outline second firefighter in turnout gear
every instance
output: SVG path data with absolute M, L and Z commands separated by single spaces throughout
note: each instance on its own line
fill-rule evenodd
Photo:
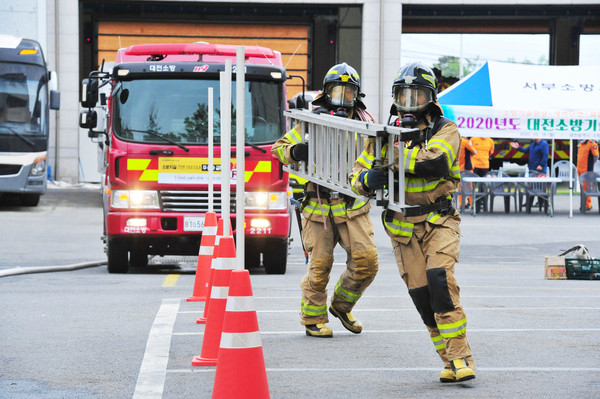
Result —
M 436 80 L 433 71 L 421 63 L 412 63 L 400 69 L 393 84 L 393 104 L 391 114 L 398 117 L 398 126 L 420 128 L 420 137 L 414 140 L 405 148 L 394 147 L 396 172 L 398 163 L 398 151 L 404 151 L 405 193 L 405 203 L 412 206 L 402 213 L 387 210 L 383 212 L 382 219 L 387 234 L 391 237 L 398 268 L 415 306 L 428 330 L 433 344 L 445 367 L 439 376 L 442 382 L 464 381 L 475 377 L 471 350 L 466 335 L 467 319 L 460 302 L 459 287 L 454 276 L 454 267 L 459 258 L 460 216 L 452 205 L 451 199 L 460 179 L 458 158 L 461 140 L 456 124 L 443 116 L 443 112 L 436 98 Z M 353 188 L 358 194 L 367 195 L 387 184 L 387 171 L 372 168 L 375 158 L 380 156 L 386 160 L 387 146 L 382 149 L 383 154 L 376 155 L 374 143 L 370 142 L 360 157 L 361 162 L 354 169 L 352 179 Z
M 340 320 L 345 328 L 356 334 L 362 332 L 362 324 L 352 315 L 352 310 L 364 291 L 372 282 L 378 270 L 378 258 L 374 238 L 373 225 L 369 215 L 370 204 L 366 203 L 330 190 L 309 181 L 305 187 L 302 205 L 302 237 L 305 248 L 311 255 L 309 267 L 301 282 L 302 296 L 300 316 L 307 335 L 317 337 L 332 337 L 332 331 L 328 326 L 327 287 L 334 260 L 333 255 L 335 246 L 339 243 L 347 253 L 346 268 L 336 283 L 329 310 L 331 314 Z M 360 78 L 355 69 L 345 63 L 333 66 L 327 73 L 323 82 L 323 92 L 313 101 L 314 113 L 326 113 L 342 117 L 374 122 L 360 98 Z M 272 151 L 283 165 L 308 160 L 308 145 L 302 142 L 303 133 L 302 125 L 298 124 L 273 145 Z

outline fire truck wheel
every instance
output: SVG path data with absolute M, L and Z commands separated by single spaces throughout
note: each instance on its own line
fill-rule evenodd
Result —
M 259 267 L 260 265 L 260 251 L 259 251 L 255 248 L 249 248 L 247 245 L 245 248 L 245 264 L 246 268 Z
M 288 244 L 287 240 L 283 240 L 278 244 L 273 246 L 273 249 L 268 251 L 263 252 L 263 261 L 265 268 L 266 274 L 285 274 L 286 270 L 288 249 Z
M 130 267 L 144 268 L 148 266 L 148 256 L 147 252 L 143 249 L 132 249 L 130 252 Z
M 107 268 L 109 273 L 127 273 L 129 268 L 128 257 L 128 252 L 127 247 L 123 241 L 116 238 L 113 238 L 108 240 L 107 252 L 108 262 Z

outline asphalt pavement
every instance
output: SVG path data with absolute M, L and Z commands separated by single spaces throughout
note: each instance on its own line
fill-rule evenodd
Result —
M 596 202 L 593 211 L 582 216 L 578 211 L 578 196 L 574 196 L 574 214 L 569 218 L 569 195 L 557 195 L 554 218 L 538 212 L 505 214 L 499 202 L 493 214 L 463 215 L 460 262 L 456 266 L 456 276 L 461 287 L 461 300 L 468 317 L 468 336 L 478 368 L 475 381 L 446 385 L 437 381 L 442 365 L 396 269 L 390 242 L 380 225 L 378 208 L 371 211 L 380 260 L 380 273 L 356 306 L 355 314 L 365 325 L 362 335 L 350 334 L 332 317 L 333 339 L 307 338 L 299 323 L 300 281 L 306 267 L 295 225 L 286 275 L 267 275 L 260 269 L 250 271 L 271 398 L 291 399 L 309 397 L 346 398 L 600 398 L 600 281 L 544 280 L 544 257 L 584 243 L 592 256 L 600 257 L 600 216 Z M 204 327 L 194 322 L 203 312 L 203 303 L 186 302 L 194 287 L 194 259 L 156 259 L 154 268 L 123 275 L 108 275 L 105 266 L 68 272 L 4 277 L 0 279 L 0 398 L 136 398 L 147 387 L 163 398 L 210 398 L 215 376 L 215 367 L 191 367 L 191 359 L 201 352 Z M 0 210 L 0 233 L 4 240 L 0 269 L 102 260 L 101 231 L 101 203 L 91 189 L 55 189 L 43 197 L 38 208 L 5 207 Z M 338 247 L 329 285 L 330 295 L 344 267 L 346 255 Z

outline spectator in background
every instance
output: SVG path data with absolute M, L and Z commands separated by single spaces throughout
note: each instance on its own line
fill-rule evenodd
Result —
M 594 167 L 594 163 L 598 160 L 599 155 L 599 151 L 597 142 L 590 140 L 583 140 L 578 143 L 577 166 L 577 172 L 580 177 L 585 172 L 593 171 Z M 592 197 L 587 196 L 586 205 L 586 210 L 592 210 Z M 583 187 L 584 191 L 587 190 L 586 183 L 587 182 L 583 182 Z
M 484 176 L 490 169 L 490 160 L 492 157 L 494 150 L 494 143 L 492 139 L 488 137 L 472 137 L 471 140 L 472 145 L 476 152 L 471 155 L 471 161 L 474 173 L 480 176 Z
M 485 176 L 490 169 L 490 159 L 492 158 L 494 150 L 494 143 L 492 139 L 488 137 L 472 137 L 471 140 L 472 145 L 475 150 L 475 153 L 471 155 L 471 161 L 473 169 L 473 172 L 479 176 Z M 481 210 L 487 211 L 487 197 L 484 197 L 477 200 L 477 212 L 481 212 Z M 485 188 L 485 183 L 477 183 L 480 185 L 479 190 L 484 192 Z
M 518 142 L 511 142 L 510 144 L 512 148 L 517 149 L 522 152 L 529 154 L 529 160 L 528 167 L 530 171 L 536 171 L 547 175 L 547 168 L 549 151 L 549 147 L 548 143 L 544 140 L 540 139 L 534 139 L 528 147 L 524 147 L 520 146 Z
M 459 154 L 459 168 L 461 171 L 465 170 L 469 171 L 473 171 L 473 168 L 471 160 L 471 155 L 477 153 L 471 142 L 470 138 L 461 137 L 461 144 Z M 466 203 L 465 209 L 469 209 L 472 202 L 472 197 L 469 196 L 465 199 Z M 459 195 L 458 202 L 460 206 L 462 203 L 463 199 Z
M 471 160 L 471 156 L 477 154 L 477 152 L 472 143 L 470 138 L 466 138 L 462 137 L 461 140 L 461 145 L 459 155 L 459 169 L 464 170 L 473 171 L 473 168 Z

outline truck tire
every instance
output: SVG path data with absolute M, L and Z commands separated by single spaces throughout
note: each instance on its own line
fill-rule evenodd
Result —
M 22 194 L 21 199 L 21 203 L 25 206 L 34 207 L 38 205 L 39 203 L 40 198 L 40 194 Z
M 285 274 L 287 264 L 288 244 L 288 240 L 281 240 L 277 245 L 273 245 L 272 249 L 267 251 L 263 252 L 263 261 L 265 268 L 266 274 Z
M 127 273 L 129 268 L 128 255 L 128 251 L 127 247 L 124 241 L 116 238 L 108 239 L 107 251 L 108 263 L 107 268 L 109 273 Z
M 130 252 L 130 267 L 143 268 L 147 267 L 148 265 L 148 256 L 147 252 L 143 249 L 137 248 L 133 248 Z
M 255 248 L 249 248 L 247 245 L 245 248 L 245 267 L 246 269 L 250 268 L 259 267 L 261 262 L 260 261 L 260 251 Z

